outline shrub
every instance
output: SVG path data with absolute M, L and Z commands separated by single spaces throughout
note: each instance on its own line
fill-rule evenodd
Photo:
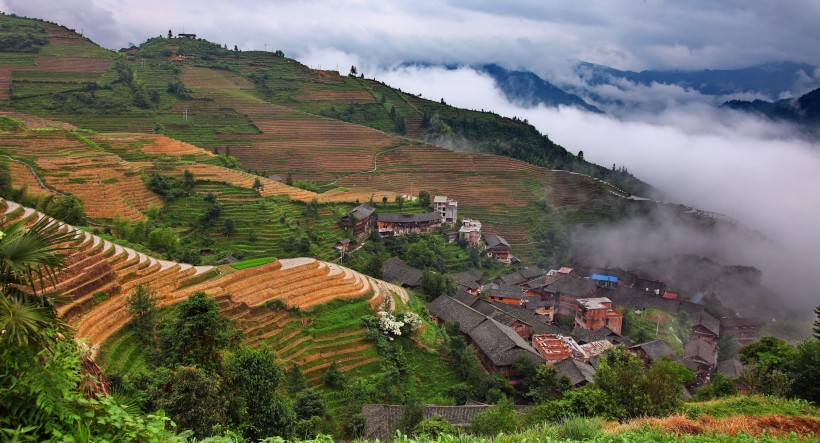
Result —
M 562 439 L 581 441 L 589 440 L 596 436 L 601 431 L 601 424 L 599 420 L 594 418 L 572 417 L 562 421 L 558 428 L 558 436 Z

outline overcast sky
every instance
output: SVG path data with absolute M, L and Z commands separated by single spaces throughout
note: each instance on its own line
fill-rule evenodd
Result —
M 175 34 L 184 30 L 210 40 L 246 49 L 281 49 L 297 59 L 319 52 L 355 57 L 365 66 L 383 66 L 409 61 L 463 64 L 497 62 L 512 67 L 524 67 L 543 74 L 571 60 L 582 60 L 630 70 L 666 69 L 737 68 L 770 61 L 794 60 L 820 65 L 820 0 L 688 0 L 601 0 L 567 1 L 522 0 L 503 1 L 461 0 L 418 0 L 408 1 L 352 0 L 284 1 L 251 0 L 239 1 L 211 0 L 187 1 L 159 0 L 0 0 L 3 11 L 55 21 L 82 32 L 106 48 L 118 48 L 173 30 Z M 323 68 L 331 68 L 347 59 L 337 57 L 325 59 Z M 322 64 L 323 58 L 312 56 L 310 61 Z

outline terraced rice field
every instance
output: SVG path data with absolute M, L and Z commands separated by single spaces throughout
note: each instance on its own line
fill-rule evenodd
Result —
M 10 70 L 6 68 L 2 68 L 0 71 L 0 99 L 8 99 L 10 96 L 10 88 L 12 80 L 12 74 Z
M 6 135 L 2 138 L 5 148 L 21 156 L 34 157 L 42 178 L 46 185 L 60 192 L 73 194 L 83 201 L 87 216 L 94 218 L 112 218 L 118 214 L 132 220 L 144 219 L 142 212 L 147 210 L 150 205 L 161 206 L 162 202 L 156 195 L 147 190 L 139 175 L 140 169 L 149 165 L 125 162 L 119 157 L 94 148 L 63 133 L 56 132 L 48 137 L 34 137 Z
M 196 93 L 248 116 L 262 134 L 241 136 L 248 144 L 231 145 L 231 153 L 239 158 L 245 167 L 255 170 L 279 173 L 291 171 L 338 172 L 355 172 L 369 169 L 372 165 L 372 158 L 375 153 L 395 143 L 395 139 L 390 135 L 371 129 L 335 120 L 321 118 L 263 101 L 253 96 L 254 87 L 243 78 L 229 72 L 201 68 L 185 67 L 182 74 L 183 82 Z M 226 87 L 239 88 L 239 93 L 225 94 Z M 229 134 L 222 136 L 226 142 L 238 136 Z
M 203 291 L 219 303 L 221 311 L 245 332 L 247 345 L 272 347 L 284 361 L 300 364 L 310 380 L 317 380 L 332 361 L 338 361 L 341 371 L 348 371 L 375 363 L 378 358 L 372 345 L 364 340 L 359 318 L 378 306 L 384 306 L 385 300 L 407 299 L 406 291 L 391 284 L 365 276 L 347 268 L 309 258 L 285 259 L 239 271 L 229 268 L 197 267 L 153 258 L 65 225 L 75 236 L 69 245 L 72 251 L 57 283 L 48 289 L 67 294 L 67 303 L 59 307 L 58 314 L 76 328 L 76 337 L 87 339 L 95 353 L 109 338 L 115 347 L 106 349 L 105 358 L 119 365 L 140 365 L 142 354 L 127 344 L 129 333 L 121 329 L 129 320 L 125 307 L 125 299 L 139 283 L 154 291 L 161 307 L 174 305 L 196 291 Z M 266 308 L 263 303 L 274 298 L 290 306 L 308 310 L 336 300 L 330 315 L 345 318 L 346 322 L 325 318 L 321 307 L 314 314 L 300 315 L 286 310 Z M 22 220 L 35 221 L 43 215 L 11 202 L 2 201 L 5 221 Z M 347 304 L 342 299 L 356 300 Z
M 43 188 L 30 168 L 25 165 L 15 161 L 9 161 L 8 164 L 9 171 L 12 181 L 13 188 L 20 188 L 25 186 L 29 195 L 35 195 L 33 196 L 52 194 L 52 192 Z
M 111 58 L 73 57 L 50 56 L 42 55 L 37 59 L 36 68 L 38 71 L 59 72 L 84 73 L 96 73 L 100 74 L 106 71 L 112 62 Z

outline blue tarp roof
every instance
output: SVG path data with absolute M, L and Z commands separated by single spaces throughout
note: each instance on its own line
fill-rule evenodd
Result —
M 590 278 L 593 280 L 611 282 L 617 283 L 618 282 L 618 278 L 614 276 L 610 276 L 597 274 L 593 274 Z

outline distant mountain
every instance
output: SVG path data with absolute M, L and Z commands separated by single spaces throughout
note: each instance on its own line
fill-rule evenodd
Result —
M 509 70 L 495 64 L 486 64 L 475 69 L 490 75 L 508 99 L 512 102 L 528 107 L 543 105 L 551 107 L 566 106 L 571 106 L 598 113 L 602 111 L 584 101 L 581 97 L 567 92 L 529 71 L 517 71 Z
M 762 100 L 747 101 L 737 100 L 729 101 L 723 104 L 723 107 L 755 113 L 765 116 L 774 120 L 787 121 L 798 124 L 812 132 L 816 135 L 820 135 L 820 87 L 795 99 L 787 99 L 770 102 Z
M 784 92 L 803 89 L 800 92 L 820 86 L 820 78 L 815 77 L 816 66 L 803 63 L 789 62 L 778 62 L 759 65 L 741 69 L 684 71 L 658 71 L 650 70 L 638 72 L 619 70 L 605 66 L 583 62 L 576 65 L 575 73 L 588 85 L 595 86 L 610 84 L 617 86 L 618 80 L 628 80 L 637 84 L 647 86 L 655 83 L 675 85 L 696 90 L 707 95 L 726 95 L 751 92 L 763 94 L 773 98 L 778 97 Z

